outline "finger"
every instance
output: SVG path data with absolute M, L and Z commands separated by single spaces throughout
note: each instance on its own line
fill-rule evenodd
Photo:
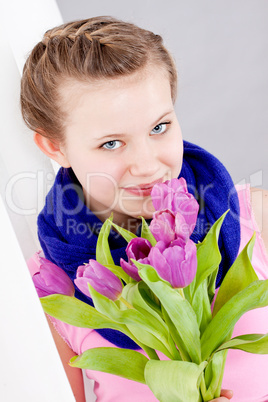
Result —
M 224 389 L 222 389 L 221 392 L 221 397 L 226 397 L 224 398 L 231 399 L 233 396 L 233 391 Z

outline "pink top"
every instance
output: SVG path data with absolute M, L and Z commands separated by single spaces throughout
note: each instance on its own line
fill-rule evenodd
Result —
M 222 388 L 232 389 L 234 393 L 233 402 L 268 402 L 268 355 L 256 355 L 237 350 L 229 350 L 227 356 L 226 365 Z M 97 401 L 106 402 L 137 402 L 153 402 L 157 400 L 148 387 L 145 385 L 138 383 L 113 375 L 90 370 L 86 370 L 86 375 L 95 381 L 94 391 L 97 397 Z M 250 206 L 250 185 L 245 186 L 237 186 L 240 203 L 241 221 L 241 241 L 240 250 L 244 247 L 251 237 L 255 229 L 256 233 L 256 241 L 254 249 L 252 263 L 256 272 L 260 279 L 268 279 L 268 257 L 258 228 Z M 75 353 L 80 354 L 89 348 L 100 347 L 115 346 L 100 336 L 95 330 L 75 327 L 62 322 L 51 317 L 51 319 L 56 329 Z M 268 333 L 268 307 L 252 310 L 243 315 L 236 325 L 234 330 L 233 337 L 243 334 L 252 333 Z M 29 260 L 29 268 L 32 274 L 36 271 L 36 266 L 33 260 Z

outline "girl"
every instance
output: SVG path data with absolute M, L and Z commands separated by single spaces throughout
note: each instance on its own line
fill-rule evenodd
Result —
M 181 130 L 174 110 L 177 82 L 176 68 L 171 56 L 163 45 L 161 37 L 134 25 L 108 17 L 98 17 L 66 24 L 47 31 L 42 41 L 37 44 L 26 61 L 21 84 L 21 99 L 22 113 L 26 123 L 34 132 L 35 143 L 43 152 L 62 166 L 47 197 L 45 206 L 38 219 L 38 232 L 41 245 L 46 258 L 58 265 L 74 280 L 77 267 L 95 256 L 97 236 L 103 221 L 113 212 L 114 222 L 133 232 L 139 232 L 140 216 L 150 219 L 154 210 L 151 201 L 150 192 L 154 184 L 180 175 L 186 178 L 189 189 L 199 201 L 200 211 L 192 239 L 197 242 L 203 238 L 209 228 L 228 207 L 231 211 L 224 223 L 220 240 L 222 260 L 217 281 L 218 285 L 237 255 L 241 237 L 244 242 L 251 229 L 240 228 L 239 217 L 241 203 L 228 172 L 218 160 L 204 150 L 182 140 Z M 116 331 L 75 328 L 51 318 L 51 329 L 77 401 L 84 401 L 84 395 L 81 371 L 69 367 L 67 363 L 73 355 L 95 346 L 115 346 L 137 349 L 133 342 Z M 95 392 L 99 401 L 156 401 L 148 387 L 110 375 L 87 370 L 87 375 L 95 380 Z M 125 255 L 126 242 L 113 231 L 109 239 L 115 264 Z M 258 256 L 261 268 L 267 262 L 263 243 L 259 239 Z M 217 401 L 231 399 L 232 393 L 225 390 Z M 76 296 L 88 303 L 92 302 L 76 288 Z M 240 386 L 245 383 L 241 380 L 234 389 L 239 398 Z M 33 274 L 37 268 L 33 259 L 29 264 Z M 258 395 L 265 395 L 263 387 Z M 248 389 L 253 387 L 249 382 Z

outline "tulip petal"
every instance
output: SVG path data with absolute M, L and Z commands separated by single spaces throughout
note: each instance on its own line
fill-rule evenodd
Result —
M 32 279 L 36 289 L 38 296 L 41 297 L 47 296 L 54 293 L 53 291 L 51 294 L 51 289 L 45 284 L 40 274 L 41 273 L 37 273 L 33 275 Z
M 36 263 L 39 264 L 39 271 L 34 274 L 32 278 L 36 288 L 39 297 L 42 297 L 53 294 L 62 294 L 70 296 L 74 296 L 74 288 L 73 284 L 71 280 L 65 272 L 59 267 L 50 261 L 40 256 L 38 252 Z
M 170 191 L 167 185 L 163 183 L 158 183 L 153 186 L 153 187 L 151 194 L 153 205 L 156 211 L 157 210 L 164 209 L 163 206 L 163 200 L 167 197 L 170 192 Z
M 156 246 L 152 248 L 148 257 L 149 260 L 149 264 L 153 266 L 161 278 L 169 282 L 170 282 L 171 276 L 170 267 L 167 262 L 165 258 L 157 246 L 156 248 Z
M 83 276 L 86 269 L 86 267 L 84 264 L 83 266 L 79 266 L 76 273 L 76 278 L 74 281 L 75 284 L 79 290 L 87 296 L 91 298 L 90 291 L 89 293 L 88 283 Z
M 76 286 L 85 294 L 88 296 L 91 294 L 88 288 L 88 283 L 98 292 L 108 298 L 112 300 L 116 300 L 122 292 L 122 284 L 119 278 L 107 268 L 95 260 L 91 259 L 87 265 L 78 267 L 77 272 L 77 277 L 75 281 Z
M 153 188 L 151 193 L 152 199 L 153 204 L 156 211 L 167 209 L 171 210 L 174 213 L 180 212 L 184 217 L 187 223 L 190 227 L 190 233 L 192 233 L 196 224 L 199 206 L 195 198 L 192 194 L 188 192 L 187 184 L 184 178 L 177 179 L 175 177 L 174 179 L 167 181 L 164 183 L 157 183 Z
M 68 276 L 62 269 L 57 266 L 53 264 L 49 264 L 45 265 L 41 265 L 40 270 L 40 274 L 48 288 L 53 289 L 53 293 L 56 293 L 68 295 L 73 295 L 73 284 L 71 280 Z
M 155 247 L 156 248 L 162 253 L 160 254 L 162 254 L 166 248 L 166 244 L 162 241 L 158 241 Z
M 126 262 L 125 260 L 121 258 L 120 260 L 120 264 L 123 270 L 132 278 L 136 281 L 139 282 L 141 279 L 138 273 L 138 269 L 137 268 L 134 264 Z
M 175 215 L 170 210 L 166 209 L 164 210 L 158 211 L 154 213 L 154 215 L 153 219 L 150 224 L 150 229 L 156 240 L 158 241 L 163 240 L 167 245 L 171 243 L 175 238 Z
M 181 288 L 185 286 L 184 283 L 181 266 L 185 258 L 185 254 L 184 249 L 178 246 L 173 246 L 175 247 L 170 247 L 165 250 L 163 254 L 167 262 L 170 267 L 170 279 L 169 281 L 173 288 Z
M 189 238 L 191 233 L 190 230 L 189 225 L 187 224 L 185 219 L 183 215 L 179 213 L 177 213 L 175 219 L 175 228 L 176 238 L 180 238 L 181 239 L 186 243 Z
M 170 181 L 170 185 L 172 189 L 176 192 L 182 192 L 187 193 L 188 191 L 186 180 L 182 177 L 178 179 L 171 179 Z
M 146 239 L 137 237 L 137 238 L 132 239 L 129 243 L 126 249 L 126 253 L 130 260 L 131 259 L 139 260 L 140 258 L 144 258 L 147 257 L 150 251 L 151 247 L 152 247 L 150 242 Z

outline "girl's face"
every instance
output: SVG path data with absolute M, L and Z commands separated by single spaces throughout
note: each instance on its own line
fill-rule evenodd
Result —
M 181 130 L 174 111 L 174 107 L 171 97 L 170 83 L 166 75 L 160 67 L 152 67 L 126 77 L 104 80 L 99 80 L 94 83 L 84 84 L 73 80 L 62 87 L 60 92 L 64 111 L 68 117 L 66 121 L 65 142 L 60 148 L 66 161 L 65 166 L 71 166 L 82 186 L 87 206 L 103 221 L 113 212 L 114 222 L 130 230 L 137 222 L 137 218 L 142 215 L 146 218 L 151 218 L 154 210 L 151 200 L 150 193 L 154 183 L 161 182 L 179 175 L 182 164 L 183 147 Z

